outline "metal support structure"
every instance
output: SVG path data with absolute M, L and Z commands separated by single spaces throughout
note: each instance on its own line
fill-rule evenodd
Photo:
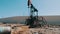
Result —
M 46 21 L 45 20 L 43 17 L 41 17 L 42 20 L 40 20 L 38 19 L 38 10 L 33 6 L 33 4 L 29 3 L 30 4 L 30 6 L 28 5 L 28 8 L 30 8 L 30 17 L 28 19 L 26 19 L 26 25 L 29 25 L 30 27 L 38 27 L 38 26 L 41 27 L 41 25 L 44 25 Z M 43 22 L 41 23 L 41 22 Z M 42 24 L 42 23 L 44 23 Z

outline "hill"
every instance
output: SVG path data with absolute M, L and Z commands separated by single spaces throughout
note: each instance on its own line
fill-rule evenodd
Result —
M 4 22 L 11 23 L 21 23 L 25 21 L 28 17 L 29 16 L 14 16 L 16 17 L 12 17 L 4 18 L 0 18 L 0 22 Z M 43 16 L 46 20 L 48 24 L 56 24 L 60 25 L 60 16 Z M 39 17 L 40 19 L 40 16 Z

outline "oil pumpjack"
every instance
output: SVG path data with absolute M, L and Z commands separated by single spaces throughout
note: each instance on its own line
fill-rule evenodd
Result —
M 26 25 L 29 25 L 31 28 L 40 27 L 45 24 L 46 24 L 46 20 L 44 20 L 44 19 L 41 15 L 41 19 L 43 20 L 39 20 L 38 17 L 38 11 L 33 5 L 31 2 L 31 0 L 28 0 L 28 7 L 30 10 L 30 16 L 27 20 L 26 18 Z M 42 21 L 43 24 L 41 24 Z

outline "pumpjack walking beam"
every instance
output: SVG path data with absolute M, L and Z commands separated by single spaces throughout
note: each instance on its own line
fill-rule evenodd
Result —
M 31 0 L 28 0 L 28 8 L 30 8 L 30 16 L 35 17 L 33 16 L 37 17 L 38 15 L 38 11 L 33 5 L 31 2 Z

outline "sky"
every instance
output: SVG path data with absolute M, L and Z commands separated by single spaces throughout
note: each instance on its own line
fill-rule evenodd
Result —
M 29 16 L 30 14 L 27 4 L 27 0 L 0 0 L 0 18 L 3 18 L 16 16 Z M 37 8 L 38 12 L 38 15 L 41 16 L 49 16 L 60 15 L 60 0 L 31 0 L 32 4 L 36 7 L 34 8 Z

